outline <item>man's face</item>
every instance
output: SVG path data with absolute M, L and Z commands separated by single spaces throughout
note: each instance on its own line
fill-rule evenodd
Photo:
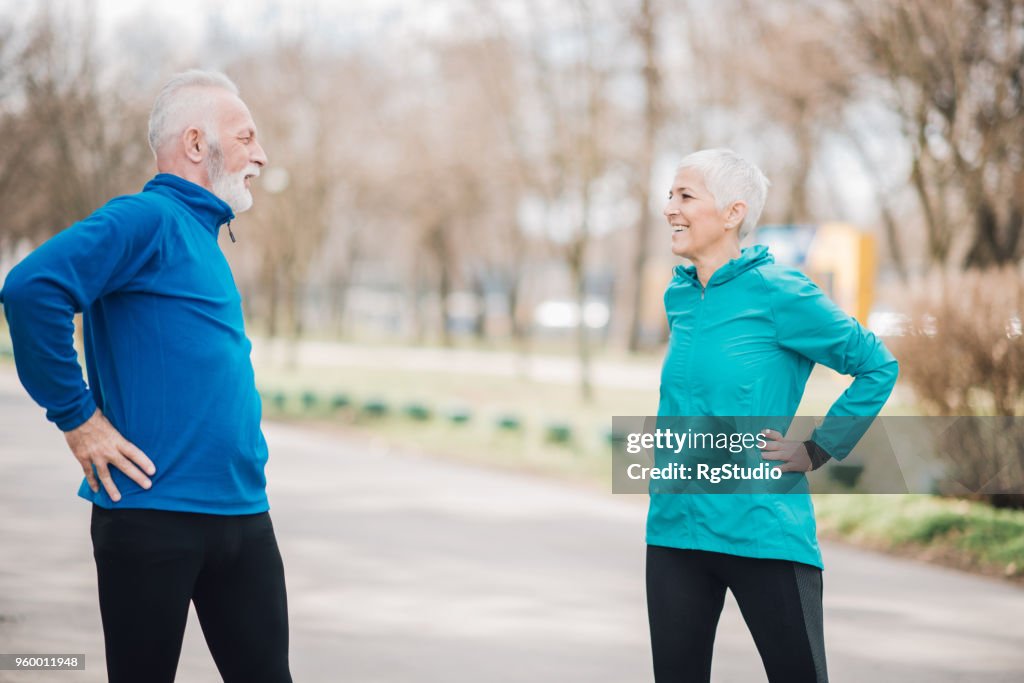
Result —
M 251 178 L 258 176 L 262 167 L 267 163 L 267 158 L 256 137 L 256 128 L 248 108 L 237 96 L 225 92 L 219 95 L 214 122 L 215 130 L 210 132 L 215 138 L 210 141 L 210 152 L 208 160 L 208 172 L 212 192 L 229 205 L 234 213 L 238 214 L 251 208 L 253 200 L 250 190 Z

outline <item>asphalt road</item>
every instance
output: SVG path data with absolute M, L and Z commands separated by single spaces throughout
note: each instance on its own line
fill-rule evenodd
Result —
M 564 487 L 548 481 L 395 452 L 374 441 L 272 424 L 265 426 L 273 457 L 268 472 L 273 515 L 286 565 L 290 605 L 293 673 L 296 681 L 382 683 L 630 682 L 651 680 L 643 586 L 643 499 Z M 835 545 L 825 545 L 825 626 L 832 683 L 956 683 L 1024 681 L 1024 591 L 1012 585 Z M 0 672 L 0 681 L 105 681 L 94 568 L 88 536 L 88 504 L 74 496 L 80 477 L 60 435 L 24 395 L 9 370 L 0 365 L 0 652 L 86 653 L 87 669 L 80 672 Z M 766 680 L 750 637 L 731 598 L 719 626 L 713 680 L 752 683 Z M 192 683 L 219 680 L 195 618 L 191 618 L 177 680 Z

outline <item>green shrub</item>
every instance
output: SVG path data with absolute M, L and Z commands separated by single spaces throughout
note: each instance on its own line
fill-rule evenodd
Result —
M 306 390 L 301 395 L 301 402 L 304 410 L 309 411 L 315 409 L 319 402 L 319 398 L 317 394 L 310 390 Z
M 545 429 L 545 437 L 548 442 L 562 444 L 572 441 L 572 427 L 568 423 L 560 422 L 554 422 L 547 425 Z
M 517 431 L 521 430 L 523 426 L 522 421 L 517 415 L 511 414 L 502 414 L 496 420 L 496 424 L 499 429 L 505 431 Z
M 385 417 L 390 411 L 390 407 L 386 400 L 379 398 L 373 398 L 364 402 L 362 408 L 362 412 L 372 417 Z
M 416 402 L 407 404 L 404 408 L 405 415 L 410 418 L 417 421 L 425 421 L 430 419 L 432 415 L 432 412 L 429 407 L 421 403 L 414 403 Z

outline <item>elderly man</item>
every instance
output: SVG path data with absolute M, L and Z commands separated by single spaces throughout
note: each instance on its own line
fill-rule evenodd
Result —
M 27 390 L 61 431 L 85 475 L 78 495 L 93 503 L 91 527 L 110 682 L 174 681 L 190 600 L 194 604 L 213 658 L 226 682 L 289 681 L 286 595 L 282 563 L 269 514 L 264 471 L 268 451 L 260 426 L 261 412 L 237 288 L 217 240 L 220 227 L 251 206 L 250 182 L 267 162 L 252 119 L 234 84 L 222 74 L 192 70 L 173 77 L 157 97 L 148 127 L 158 173 L 138 194 L 119 197 L 43 244 L 10 272 L 0 296 L 10 327 L 18 373 Z M 73 315 L 83 312 L 87 386 L 73 346 Z

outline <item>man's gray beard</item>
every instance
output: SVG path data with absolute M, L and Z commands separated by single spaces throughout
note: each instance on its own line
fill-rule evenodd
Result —
M 208 166 L 208 171 L 212 193 L 226 203 L 236 215 L 250 209 L 253 204 L 253 198 L 250 191 L 245 187 L 244 178 L 248 169 L 242 170 L 235 175 L 225 174 L 223 168 L 223 156 L 218 147 L 211 145 Z

